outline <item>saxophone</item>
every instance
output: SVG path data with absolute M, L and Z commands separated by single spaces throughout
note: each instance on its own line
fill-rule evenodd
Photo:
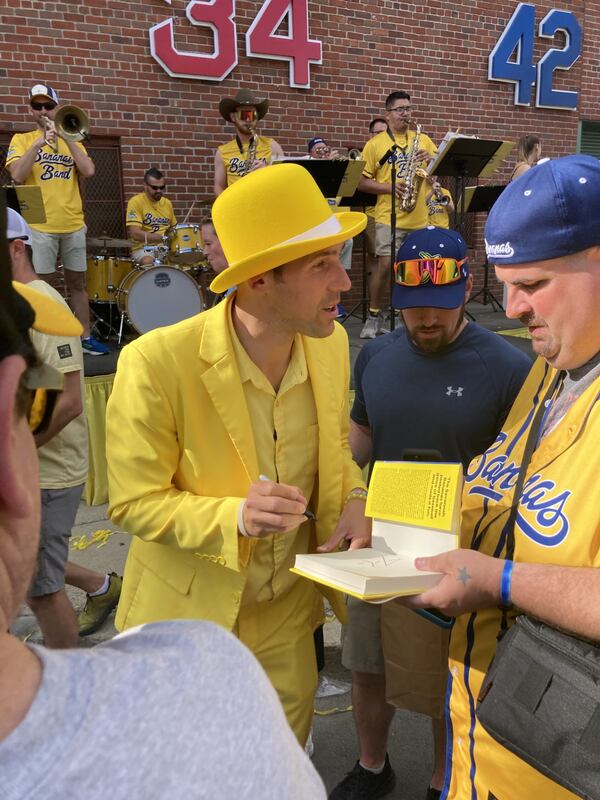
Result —
M 249 125 L 251 137 L 250 140 L 246 159 L 243 170 L 241 173 L 243 176 L 249 173 L 253 167 L 256 161 L 256 156 L 258 144 L 258 137 L 253 128 Z
M 409 213 L 413 211 L 416 206 L 419 192 L 423 181 L 427 175 L 426 171 L 418 166 L 417 156 L 422 126 L 417 123 L 416 128 L 415 136 L 408 152 L 407 158 L 403 172 L 401 177 L 404 184 L 401 195 L 400 207 L 403 212 Z

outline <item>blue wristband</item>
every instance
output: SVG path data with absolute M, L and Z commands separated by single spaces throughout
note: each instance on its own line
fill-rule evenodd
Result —
M 514 561 L 506 559 L 504 565 L 501 578 L 501 607 L 508 609 L 512 607 L 511 594 L 511 584 Z

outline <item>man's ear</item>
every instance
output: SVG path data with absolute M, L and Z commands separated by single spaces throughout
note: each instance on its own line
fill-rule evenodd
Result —
M 36 480 L 35 476 L 24 475 L 18 464 L 24 455 L 18 451 L 21 438 L 18 434 L 19 426 L 26 425 L 25 419 L 17 419 L 16 408 L 16 399 L 19 382 L 25 368 L 25 362 L 20 356 L 12 355 L 0 360 L 0 508 L 7 509 L 10 514 L 18 518 L 28 516 L 32 511 L 30 494 L 27 490 L 26 480 Z M 28 430 L 26 435 L 32 436 Z
M 470 273 L 467 279 L 465 291 L 465 301 L 464 299 L 465 304 L 467 303 L 470 297 L 473 287 L 473 277 Z
M 251 290 L 260 291 L 267 287 L 269 283 L 272 279 L 272 275 L 268 272 L 264 272 L 248 280 L 247 283 Z

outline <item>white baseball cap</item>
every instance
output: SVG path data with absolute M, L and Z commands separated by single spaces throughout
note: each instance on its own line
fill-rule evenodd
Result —
M 15 239 L 20 239 L 24 240 L 26 244 L 31 246 L 32 242 L 31 231 L 24 218 L 12 208 L 7 208 L 7 222 L 6 237 L 8 240 Z
M 46 97 L 52 101 L 57 104 L 59 103 L 59 98 L 55 90 L 50 86 L 46 84 L 35 84 L 29 91 L 29 96 L 30 100 L 36 97 L 41 96 Z

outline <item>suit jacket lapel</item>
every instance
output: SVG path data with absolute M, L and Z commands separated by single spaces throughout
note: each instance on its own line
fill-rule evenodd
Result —
M 202 373 L 202 381 L 241 459 L 250 483 L 258 479 L 258 463 L 253 433 L 237 364 L 234 357 L 228 329 L 228 317 L 231 299 L 222 302 L 212 310 L 205 312 L 207 316 L 200 343 L 199 356 L 211 366 Z

